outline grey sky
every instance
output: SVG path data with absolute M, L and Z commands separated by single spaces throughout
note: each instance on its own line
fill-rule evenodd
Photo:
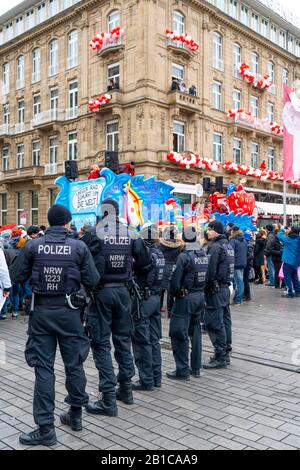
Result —
M 0 0 L 0 15 L 4 13 L 15 6 L 22 2 L 19 0 Z M 280 3 L 283 3 L 287 8 L 296 13 L 296 15 L 300 17 L 300 3 L 296 0 L 285 0 Z

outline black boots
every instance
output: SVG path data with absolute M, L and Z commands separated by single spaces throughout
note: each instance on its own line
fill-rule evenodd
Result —
M 117 392 L 113 391 L 111 392 L 107 392 L 103 393 L 99 400 L 93 403 L 91 402 L 90 401 L 86 407 L 86 411 L 91 414 L 101 415 L 105 415 L 113 417 L 116 417 L 118 414 L 118 412 L 116 400 L 116 393 Z
M 71 407 L 68 412 L 60 414 L 60 419 L 61 423 L 70 427 L 74 431 L 81 431 L 82 429 L 82 409 L 80 408 L 75 408 L 71 406 Z
M 177 371 L 175 370 L 173 371 L 167 371 L 166 374 L 167 377 L 172 380 L 185 381 L 189 381 L 190 379 L 190 375 L 184 376 L 177 375 Z
M 135 391 L 153 391 L 154 389 L 153 385 L 145 385 L 140 382 L 141 381 L 137 381 L 132 384 L 132 389 Z
M 57 444 L 57 439 L 55 430 L 54 426 L 41 427 L 36 430 L 26 434 L 22 434 L 19 438 L 19 442 L 24 445 L 31 446 L 39 446 L 37 445 L 46 446 L 52 446 Z
M 131 382 L 127 382 L 129 383 L 120 383 L 118 389 L 117 387 L 116 396 L 117 400 L 122 401 L 124 404 L 129 405 L 133 405 L 134 403 L 132 389 L 133 391 L 133 387 Z
M 215 357 L 212 357 L 208 363 L 204 364 L 203 365 L 203 369 L 218 369 L 227 368 L 227 364 L 226 359 L 219 359 Z

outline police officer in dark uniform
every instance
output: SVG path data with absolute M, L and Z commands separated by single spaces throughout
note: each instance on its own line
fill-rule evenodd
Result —
M 216 220 L 209 223 L 207 232 L 210 243 L 208 247 L 208 253 L 210 257 L 208 272 L 206 294 L 206 308 L 204 318 L 204 325 L 209 335 L 215 350 L 214 356 L 210 359 L 209 363 L 203 365 L 204 369 L 226 368 L 230 361 L 230 356 L 232 340 L 230 305 L 230 293 L 229 286 L 234 277 L 234 252 L 226 237 L 223 224 Z
M 205 254 L 197 240 L 197 236 L 196 229 L 191 226 L 185 228 L 183 232 L 183 240 L 186 244 L 184 251 L 180 254 L 177 260 L 176 266 L 171 278 L 170 285 L 171 293 L 176 297 L 175 304 L 172 311 L 170 322 L 169 335 L 171 339 L 172 349 L 176 365 L 176 370 L 167 372 L 166 374 L 168 378 L 178 380 L 190 380 L 190 373 L 195 377 L 200 377 L 201 360 L 202 352 L 201 325 L 201 316 L 205 306 L 204 295 L 204 291 L 209 260 L 209 257 Z M 191 354 L 191 365 L 189 365 L 189 337 L 190 337 L 192 349 Z
M 137 390 L 152 391 L 154 387 L 159 388 L 161 387 L 162 372 L 161 368 L 162 364 L 160 342 L 162 334 L 160 307 L 160 301 L 161 285 L 166 265 L 164 255 L 158 246 L 159 240 L 159 232 L 156 225 L 151 225 L 141 230 L 141 235 L 149 249 L 152 261 L 151 269 L 146 272 L 143 269 L 140 273 L 137 269 L 135 272 L 138 284 L 140 287 L 142 299 L 140 318 L 135 321 L 135 331 L 132 343 L 135 362 L 139 375 L 139 381 L 133 384 L 133 390 Z
M 87 288 L 91 288 L 98 284 L 100 278 L 88 249 L 85 244 L 69 237 L 68 225 L 72 218 L 70 211 L 63 206 L 55 205 L 48 211 L 48 219 L 50 227 L 46 232 L 45 236 L 28 242 L 12 266 L 10 271 L 13 282 L 24 282 L 32 277 L 31 283 L 33 294 L 25 355 L 28 365 L 35 368 L 35 385 L 33 405 L 34 422 L 39 426 L 37 430 L 20 436 L 20 443 L 26 445 L 43 445 L 48 446 L 56 444 L 56 435 L 54 425 L 55 391 L 55 383 L 54 366 L 57 344 L 58 342 L 65 368 L 67 396 L 65 400 L 70 406 L 69 412 L 61 415 L 61 422 L 76 431 L 82 430 L 81 413 L 81 407 L 88 403 L 88 396 L 85 391 L 86 381 L 83 364 L 89 353 L 89 340 L 85 334 L 81 319 L 81 313 L 77 306 L 78 294 L 82 285 Z
M 136 232 L 120 222 L 119 217 L 119 205 L 113 200 L 107 199 L 100 205 L 103 217 L 97 226 L 96 235 L 90 232 L 85 240 L 92 254 L 101 278 L 100 284 L 94 293 L 95 303 L 89 314 L 88 323 L 91 339 L 91 345 L 96 366 L 99 372 L 99 390 L 102 395 L 95 403 L 90 402 L 86 407 L 87 413 L 112 416 L 117 416 L 118 411 L 116 401 L 117 397 L 126 404 L 133 404 L 133 399 L 131 379 L 134 375 L 134 367 L 131 349 L 131 343 L 133 332 L 133 320 L 131 314 L 131 300 L 128 288 L 128 282 L 133 278 L 133 263 L 135 268 L 141 270 L 151 265 L 151 259 L 147 248 L 144 242 Z M 115 358 L 119 367 L 117 380 L 114 371 L 111 355 L 111 335 L 115 351 Z M 115 388 L 118 381 L 120 385 L 117 394 Z

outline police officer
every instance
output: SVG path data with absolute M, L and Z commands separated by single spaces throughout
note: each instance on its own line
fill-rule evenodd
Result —
M 76 303 L 76 294 L 80 289 L 82 285 L 90 289 L 99 283 L 99 276 L 90 253 L 85 244 L 69 237 L 68 225 L 72 218 L 70 211 L 63 206 L 55 205 L 48 211 L 48 219 L 50 227 L 46 232 L 45 236 L 28 242 L 12 266 L 10 271 L 13 282 L 25 282 L 31 275 L 34 304 L 32 301 L 25 355 L 28 365 L 35 368 L 35 385 L 33 405 L 34 422 L 39 426 L 37 430 L 20 436 L 20 443 L 26 445 L 41 445 L 48 446 L 56 444 L 56 435 L 54 425 L 55 391 L 55 383 L 54 366 L 57 344 L 58 342 L 65 368 L 66 376 L 66 387 L 68 394 L 65 400 L 70 406 L 69 412 L 61 415 L 61 422 L 76 431 L 82 430 L 81 413 L 81 406 L 88 404 L 88 396 L 85 391 L 86 379 L 82 364 L 87 358 L 89 350 L 89 341 L 84 332 L 79 309 L 72 302 Z M 67 301 L 67 295 L 69 298 L 70 306 Z
M 135 362 L 139 375 L 139 381 L 133 384 L 133 390 L 137 390 L 152 391 L 154 387 L 160 388 L 162 376 L 161 365 L 161 354 L 160 341 L 162 334 L 160 307 L 160 301 L 161 285 L 164 274 L 165 266 L 165 258 L 158 246 L 159 240 L 159 232 L 156 225 L 151 225 L 141 230 L 141 235 L 149 249 L 152 261 L 151 269 L 148 272 L 135 270 L 137 281 L 140 287 L 142 297 L 141 316 L 135 323 L 135 331 L 132 343 Z
M 185 228 L 183 232 L 183 239 L 186 243 L 185 249 L 179 256 L 177 260 L 176 266 L 171 278 L 170 285 L 171 292 L 176 298 L 174 306 L 171 315 L 169 333 L 171 340 L 173 354 L 176 365 L 176 370 L 167 372 L 166 374 L 168 378 L 178 380 L 190 380 L 190 373 L 195 377 L 200 377 L 201 360 L 202 350 L 201 327 L 201 315 L 205 305 L 203 292 L 205 285 L 209 259 L 197 241 L 197 236 L 196 229 L 191 226 Z M 191 369 L 189 365 L 189 337 L 190 337 L 192 349 L 191 356 Z
M 99 390 L 102 395 L 95 403 L 90 402 L 86 408 L 87 412 L 100 415 L 117 416 L 118 411 L 116 401 L 117 397 L 126 404 L 133 404 L 133 399 L 131 379 L 134 375 L 134 367 L 131 349 L 131 341 L 133 333 L 133 321 L 131 315 L 131 300 L 127 284 L 133 278 L 133 262 L 136 269 L 142 269 L 151 265 L 151 259 L 146 245 L 136 232 L 120 222 L 119 217 L 119 208 L 118 203 L 108 198 L 101 205 L 103 219 L 97 224 L 97 235 L 90 232 L 86 238 L 86 242 L 94 258 L 96 266 L 100 274 L 101 282 L 94 295 L 95 299 L 95 304 L 88 317 L 88 322 L 91 339 L 91 345 L 96 366 L 99 372 Z M 111 355 L 111 335 L 115 350 L 115 358 L 119 367 L 117 380 L 114 372 Z M 115 388 L 117 381 L 120 385 L 117 396 Z
M 208 252 L 210 259 L 208 271 L 206 295 L 206 308 L 204 318 L 204 325 L 209 335 L 215 350 L 214 356 L 210 359 L 209 363 L 203 365 L 204 369 L 226 368 L 230 361 L 230 356 L 232 339 L 230 307 L 230 293 L 229 286 L 234 277 L 234 252 L 226 237 L 223 224 L 216 220 L 209 223 L 207 232 L 210 243 L 208 247 Z

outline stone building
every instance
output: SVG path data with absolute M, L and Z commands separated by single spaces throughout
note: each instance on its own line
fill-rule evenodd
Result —
M 81 179 L 85 179 L 92 163 L 103 165 L 106 150 L 118 151 L 120 163 L 135 161 L 138 173 L 186 184 L 202 183 L 203 176 L 213 177 L 223 175 L 225 183 L 240 176 L 223 172 L 207 172 L 196 169 L 185 170 L 167 160 L 168 151 L 192 152 L 224 162 L 229 160 L 258 167 L 264 159 L 270 168 L 282 171 L 282 138 L 267 130 L 259 130 L 227 118 L 227 109 L 242 107 L 262 118 L 281 122 L 283 94 L 282 82 L 292 85 L 299 76 L 300 32 L 296 19 L 283 12 L 279 15 L 272 6 L 272 1 L 205 0 L 46 0 L 42 1 L 26 0 L 0 18 L 0 56 L 2 105 L 0 111 L 0 225 L 8 223 L 45 223 L 47 209 L 53 203 L 57 190 L 53 180 L 64 172 L 64 160 L 77 160 Z M 268 90 L 260 90 L 250 85 L 238 72 L 238 63 L 248 62 L 253 73 L 272 76 L 273 86 Z M 104 44 L 100 51 L 94 53 L 89 47 L 89 41 L 99 32 L 108 32 L 118 25 L 125 30 L 117 40 Z M 185 44 L 166 38 L 167 27 L 178 33 L 188 32 L 201 47 L 195 53 Z M 282 192 L 282 182 L 265 182 L 249 177 L 246 185 L 258 191 Z M 89 100 L 107 92 L 109 86 L 112 101 L 95 114 L 89 111 Z

